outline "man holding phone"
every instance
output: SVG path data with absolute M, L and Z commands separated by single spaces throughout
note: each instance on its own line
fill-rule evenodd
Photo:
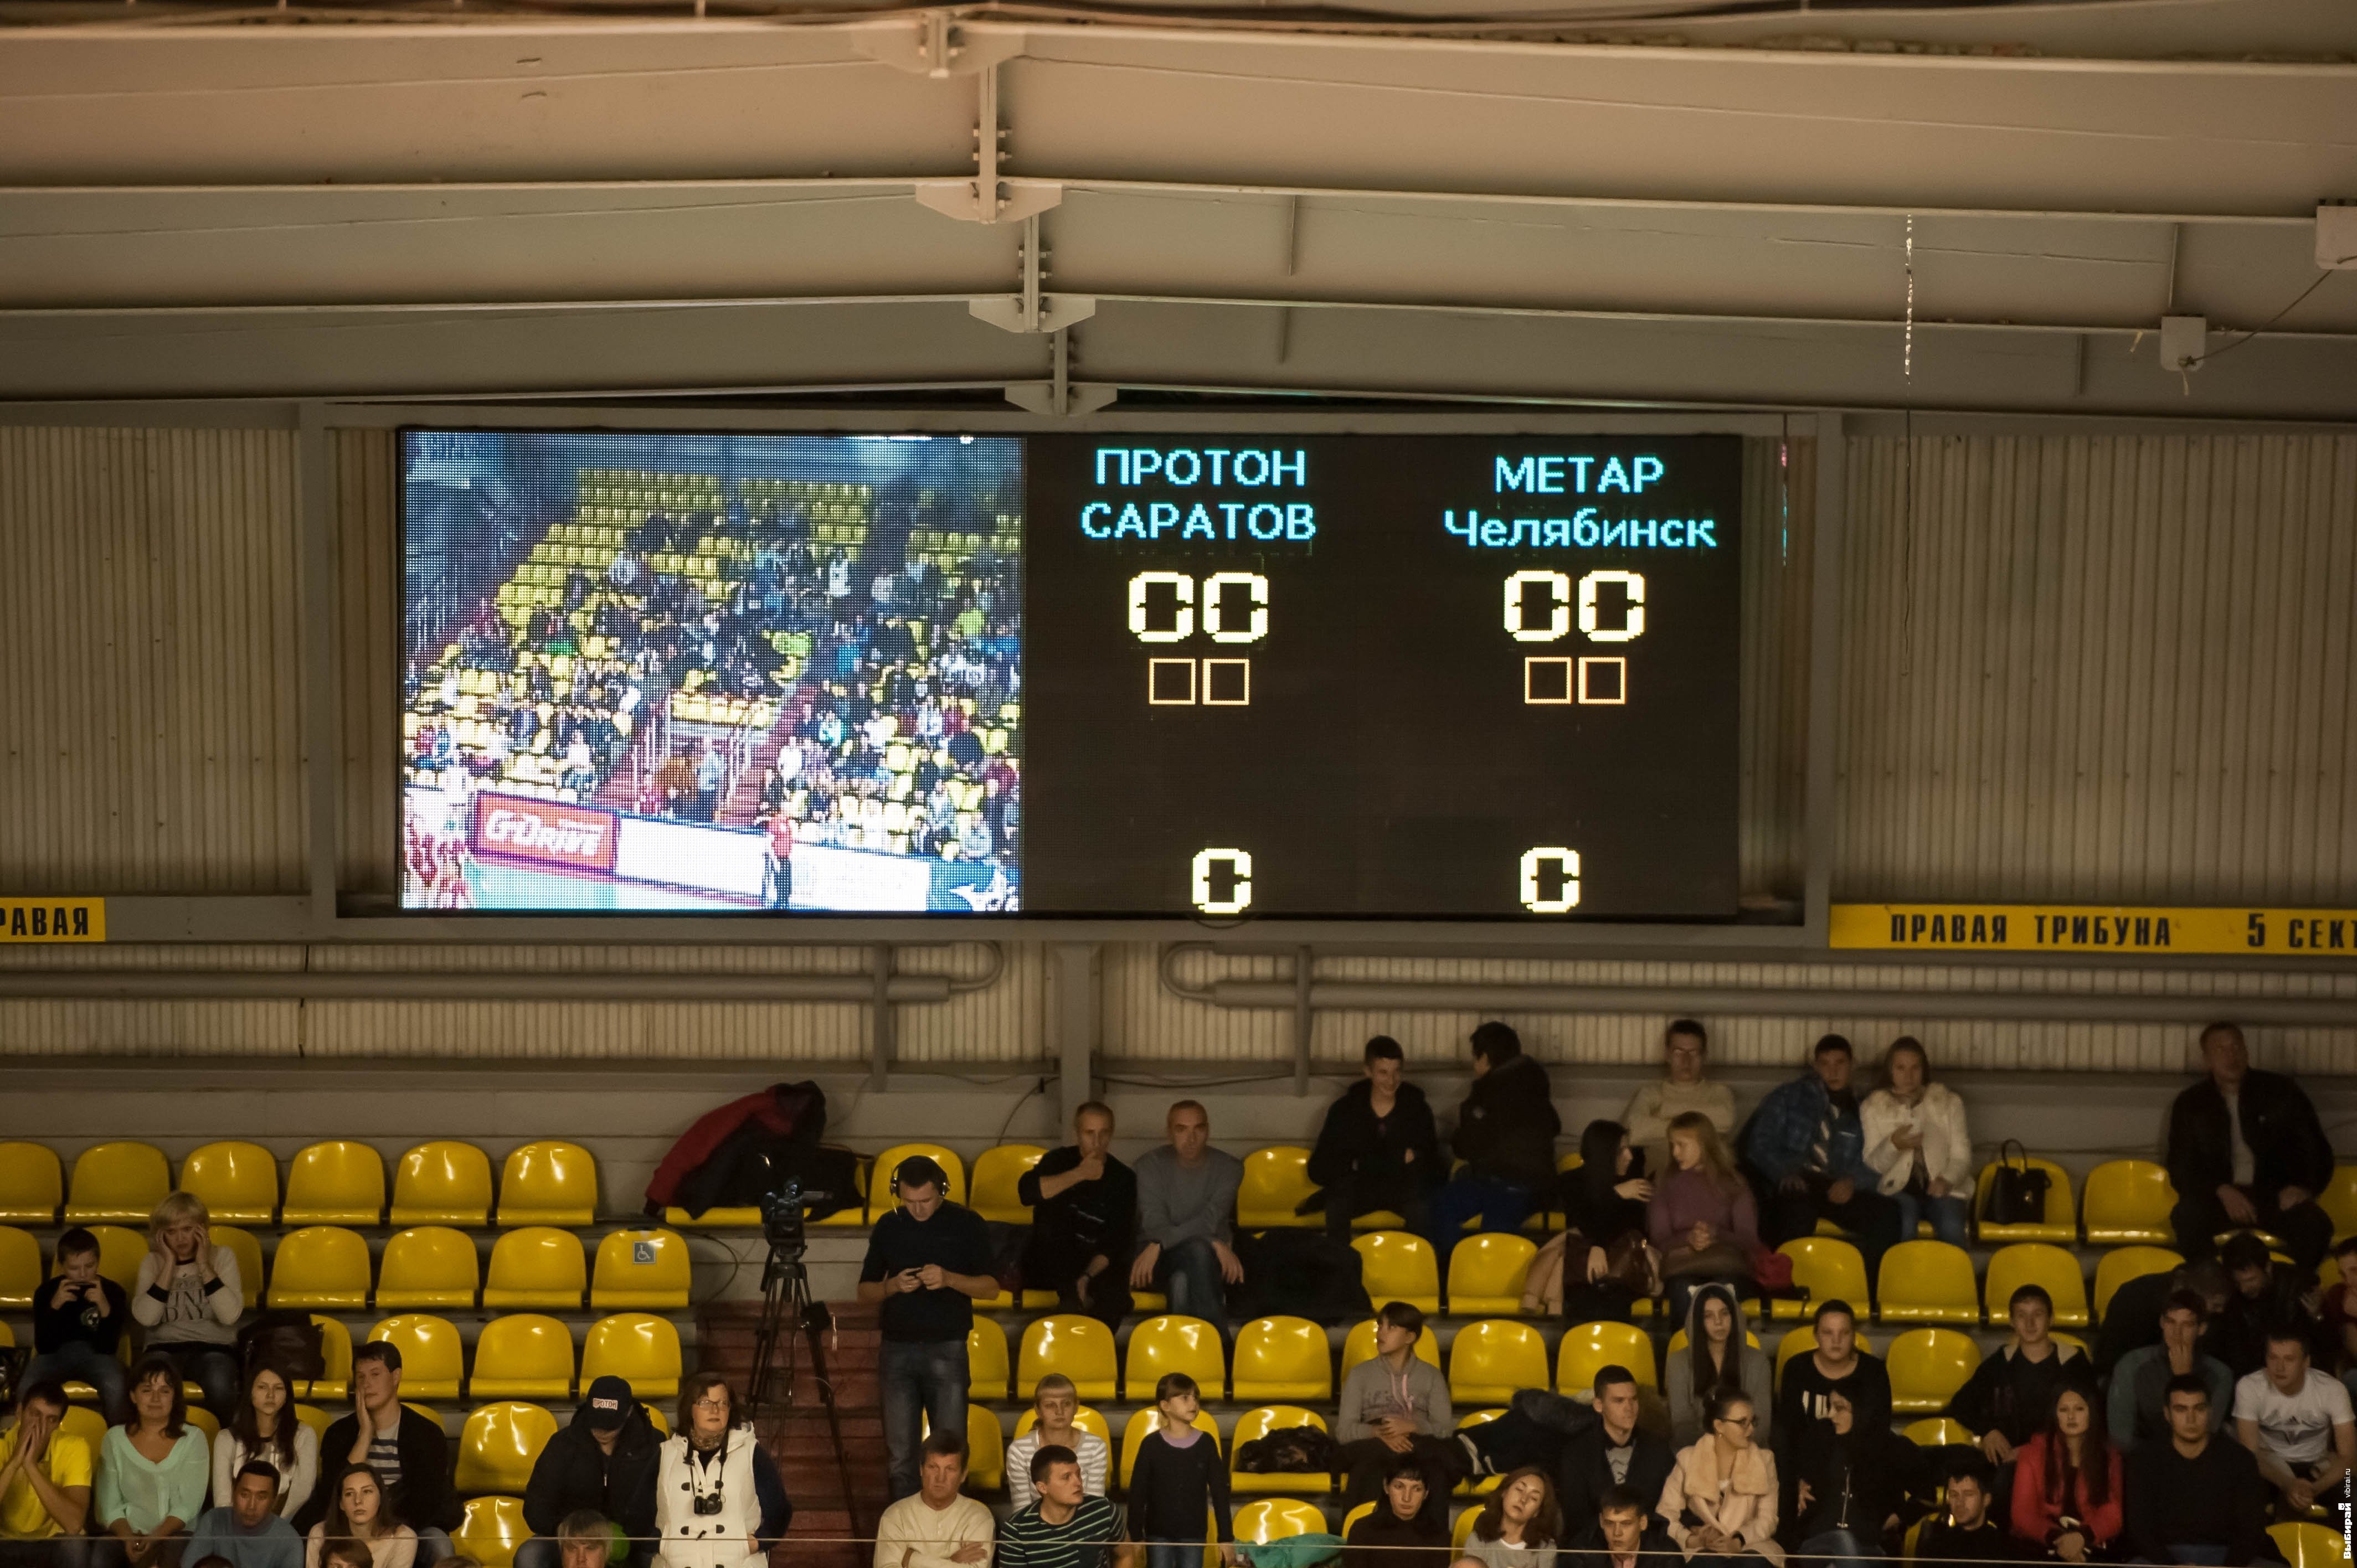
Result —
M 897 1501 L 920 1490 L 920 1446 L 928 1415 L 936 1433 L 963 1434 L 970 1379 L 966 1340 L 973 1325 L 973 1300 L 997 1293 L 989 1239 L 983 1220 L 970 1209 L 946 1200 L 947 1175 L 934 1159 L 918 1155 L 900 1161 L 892 1186 L 900 1206 L 876 1220 L 858 1285 L 860 1300 L 878 1303 L 882 1335 L 881 1389 L 891 1499 Z

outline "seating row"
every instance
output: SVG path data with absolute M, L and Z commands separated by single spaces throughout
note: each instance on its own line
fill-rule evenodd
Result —
M 403 1230 L 387 1240 L 371 1292 L 372 1257 L 368 1240 L 351 1229 L 309 1226 L 281 1237 L 266 1269 L 259 1241 L 244 1229 L 215 1224 L 210 1233 L 215 1245 L 228 1247 L 237 1259 L 247 1306 L 355 1310 L 373 1305 L 382 1309 L 523 1308 L 577 1312 L 586 1293 L 594 1310 L 682 1311 L 689 1305 L 692 1270 L 684 1239 L 669 1230 L 616 1230 L 600 1240 L 592 1276 L 581 1239 L 570 1230 L 537 1225 L 506 1231 L 492 1245 L 487 1279 L 473 1237 L 457 1230 L 430 1225 Z M 39 1244 L 28 1231 L 0 1225 L 0 1309 L 27 1309 L 54 1265 L 45 1272 Z M 102 1274 L 130 1291 L 149 1245 L 142 1233 L 121 1226 L 95 1225 Z

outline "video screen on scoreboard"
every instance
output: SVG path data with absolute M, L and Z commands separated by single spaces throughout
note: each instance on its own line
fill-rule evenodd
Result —
M 996 912 L 1023 907 L 1025 443 L 1013 437 L 411 431 L 403 432 L 402 907 L 414 910 Z

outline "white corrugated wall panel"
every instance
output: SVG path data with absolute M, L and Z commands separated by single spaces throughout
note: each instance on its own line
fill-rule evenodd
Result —
M 972 1062 L 1028 1065 L 1046 1058 L 1046 956 L 1041 943 L 1006 941 L 1005 966 L 996 982 L 983 989 L 953 993 L 946 1004 L 902 1006 L 897 1009 L 896 1060 L 909 1066 L 936 1066 Z M 974 943 L 903 950 L 898 960 L 901 972 L 973 979 L 986 972 L 987 959 Z

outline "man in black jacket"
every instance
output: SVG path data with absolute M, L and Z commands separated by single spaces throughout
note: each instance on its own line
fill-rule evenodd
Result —
M 560 1568 L 556 1537 L 561 1524 L 576 1511 L 592 1511 L 616 1522 L 628 1541 L 627 1556 L 611 1559 L 607 1568 L 616 1568 L 643 1554 L 655 1531 L 655 1483 L 662 1439 L 624 1379 L 608 1374 L 592 1381 L 570 1424 L 551 1438 L 534 1465 L 523 1498 L 524 1521 L 533 1533 L 516 1552 L 516 1568 Z
M 1667 1527 L 1655 1510 L 1677 1457 L 1667 1441 L 1638 1427 L 1640 1402 L 1634 1375 L 1623 1366 L 1609 1365 L 1598 1370 L 1592 1392 L 1597 1423 L 1571 1439 L 1564 1447 L 1558 1473 L 1558 1499 L 1562 1516 L 1562 1541 L 1579 1541 L 1597 1522 L 1600 1501 L 1613 1487 L 1624 1487 L 1646 1503 L 1648 1529 Z
M 2188 1373 L 2171 1379 L 2165 1392 L 2169 1439 L 2139 1445 L 2127 1460 L 2125 1493 L 2127 1543 L 2140 1560 L 2161 1563 L 2245 1564 L 2278 1557 L 2266 1533 L 2267 1487 L 2250 1452 L 2212 1427 L 2210 1392 L 2200 1375 Z
M 1050 1150 L 1017 1181 L 1017 1197 L 1035 1212 L 1021 1263 L 1025 1288 L 1056 1291 L 1059 1311 L 1092 1316 L 1114 1330 L 1132 1307 L 1127 1265 L 1135 1251 L 1137 1190 L 1134 1172 L 1109 1154 L 1114 1132 L 1114 1113 L 1106 1104 L 1091 1100 L 1074 1112 L 1074 1144 Z
M 1438 1155 L 1437 1127 L 1422 1090 L 1404 1081 L 1404 1054 L 1399 1043 L 1386 1035 L 1369 1039 L 1362 1057 L 1365 1077 L 1329 1105 L 1308 1165 L 1308 1179 L 1324 1190 L 1305 1203 L 1302 1213 L 1322 1202 L 1329 1236 L 1347 1242 L 1354 1218 L 1372 1211 L 1390 1210 L 1399 1215 L 1406 1230 L 1425 1230 L 1426 1196 L 1445 1173 Z
M 1651 1504 L 1626 1487 L 1614 1486 L 1597 1498 L 1597 1521 L 1583 1537 L 1567 1537 L 1556 1558 L 1557 1568 L 1643 1568 L 1664 1562 L 1670 1553 L 1678 1550 L 1650 1509 Z
M 350 1384 L 354 1409 L 330 1424 L 319 1444 L 322 1473 L 332 1474 L 347 1464 L 369 1464 L 378 1471 L 394 1517 L 413 1529 L 419 1538 L 417 1556 L 434 1562 L 453 1554 L 448 1534 L 460 1522 L 461 1511 L 453 1485 L 447 1439 L 440 1422 L 404 1404 L 399 1394 L 403 1359 L 395 1345 L 373 1340 L 354 1350 Z M 325 1517 L 332 1488 L 320 1485 L 291 1522 L 304 1532 Z
M 2167 1165 L 2179 1199 L 2171 1219 L 2181 1250 L 2190 1257 L 2208 1256 L 2221 1233 L 2244 1226 L 2263 1229 L 2286 1241 L 2302 1277 L 2313 1275 L 2332 1237 L 2331 1221 L 2314 1202 L 2332 1176 L 2335 1157 L 2311 1103 L 2298 1084 L 2288 1078 L 2251 1069 L 2245 1040 L 2237 1025 L 2221 1022 L 2205 1028 L 2200 1043 L 2209 1077 L 2179 1093 L 2170 1114 Z
M 1452 1148 L 1467 1167 L 1431 1195 L 1426 1234 L 1437 1250 L 1442 1273 L 1467 1221 L 1478 1217 L 1483 1232 L 1514 1232 L 1552 1190 L 1555 1180 L 1554 1142 L 1562 1131 L 1544 1066 L 1523 1054 L 1518 1034 L 1502 1021 L 1479 1025 L 1470 1036 L 1474 1080 L 1459 1112 Z

